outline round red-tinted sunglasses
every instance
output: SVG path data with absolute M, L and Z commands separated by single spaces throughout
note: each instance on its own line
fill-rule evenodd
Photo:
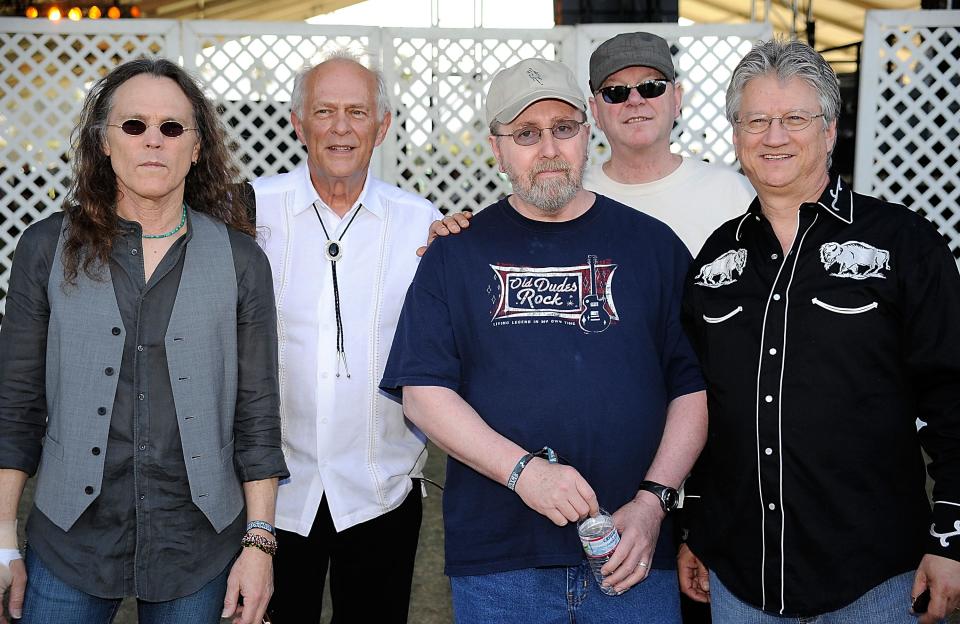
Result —
M 149 127 L 158 127 L 164 136 L 170 138 L 176 138 L 182 135 L 186 131 L 197 130 L 197 128 L 186 128 L 181 123 L 174 121 L 166 121 L 159 124 L 150 124 L 138 119 L 129 119 L 119 124 L 108 124 L 108 126 L 120 128 L 125 133 L 129 135 L 136 136 L 142 135 Z

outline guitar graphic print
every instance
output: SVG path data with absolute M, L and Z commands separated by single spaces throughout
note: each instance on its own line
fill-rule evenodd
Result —
M 606 298 L 598 296 L 598 292 L 596 280 L 596 255 L 587 255 L 590 268 L 590 294 L 583 298 L 584 310 L 578 322 L 579 327 L 586 333 L 599 333 L 604 331 L 611 325 L 611 318 L 605 308 Z

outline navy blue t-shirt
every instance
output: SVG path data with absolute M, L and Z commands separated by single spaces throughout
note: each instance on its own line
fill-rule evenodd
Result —
M 474 408 L 490 427 L 531 452 L 548 445 L 580 472 L 597 493 L 600 504 L 612 512 L 634 497 L 660 443 L 669 400 L 705 388 L 697 362 L 678 320 L 683 282 L 691 258 L 685 246 L 665 224 L 599 194 L 593 206 L 580 217 L 563 223 L 527 220 L 503 200 L 478 213 L 465 233 L 435 240 L 423 258 L 406 298 L 381 387 L 397 397 L 402 386 L 439 386 L 452 389 Z M 579 564 L 583 557 L 575 526 L 560 527 L 526 506 L 514 492 L 450 458 L 443 501 L 447 574 L 452 576 L 484 574 L 540 566 Z M 668 524 L 664 523 L 653 566 L 674 568 L 674 553 Z

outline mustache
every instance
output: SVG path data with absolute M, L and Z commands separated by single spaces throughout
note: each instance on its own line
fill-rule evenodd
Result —
M 572 166 L 567 162 L 563 160 L 546 160 L 544 161 L 539 161 L 534 164 L 530 172 L 531 176 L 547 172 L 568 172 L 572 170 Z

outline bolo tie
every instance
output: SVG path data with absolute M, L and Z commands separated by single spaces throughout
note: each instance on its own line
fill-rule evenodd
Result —
M 344 347 L 343 326 L 341 311 L 336 265 L 338 260 L 343 256 L 343 246 L 342 239 L 353 222 L 363 205 L 358 205 L 337 240 L 332 239 L 326 229 L 319 212 L 317 204 L 320 200 L 316 200 L 313 204 L 313 208 L 326 238 L 327 238 L 324 248 L 325 256 L 330 262 L 334 295 L 334 304 L 337 334 L 336 339 L 337 361 L 337 368 L 336 377 L 340 377 L 340 364 L 342 360 L 346 377 L 350 378 Z

